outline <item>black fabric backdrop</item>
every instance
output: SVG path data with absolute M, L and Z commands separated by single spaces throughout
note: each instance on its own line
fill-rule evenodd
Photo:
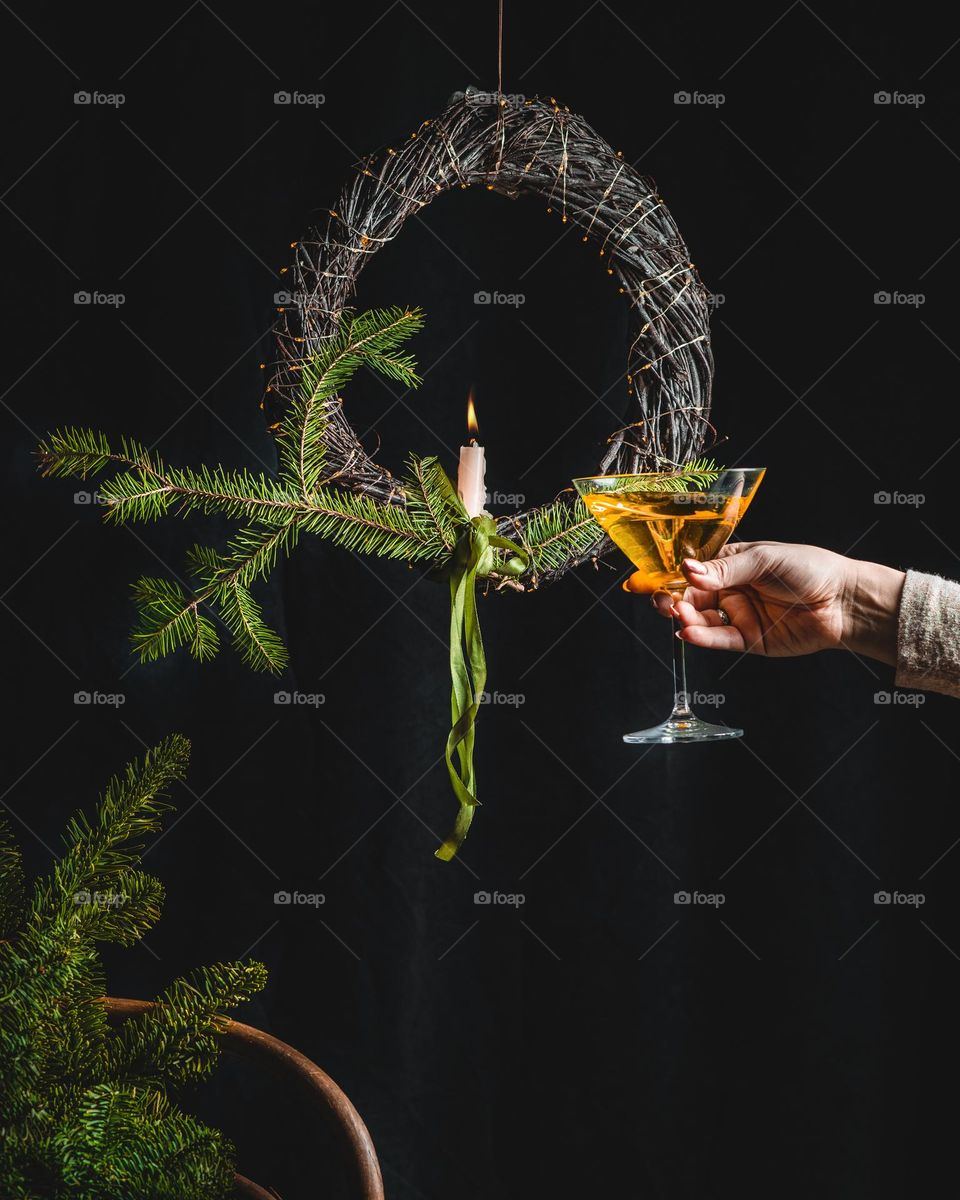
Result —
M 147 862 L 169 885 L 164 918 L 142 947 L 108 955 L 112 992 L 146 997 L 190 965 L 252 952 L 270 966 L 270 986 L 244 1017 L 300 1047 L 341 1081 L 370 1125 L 394 1199 L 614 1195 L 686 1199 L 765 1191 L 787 1198 L 921 1195 L 954 1166 L 951 1112 L 934 1097 L 956 1077 L 958 954 L 955 702 L 875 703 L 893 684 L 891 671 L 841 654 L 772 663 L 693 654 L 692 687 L 724 696 L 721 718 L 747 727 L 743 744 L 642 751 L 619 736 L 664 715 L 668 628 L 618 586 L 626 564 L 582 571 L 539 595 L 482 601 L 492 689 L 523 700 L 483 710 L 477 751 L 484 804 L 460 862 L 442 866 L 431 854 L 454 808 L 440 755 L 448 714 L 444 591 L 406 570 L 305 543 L 265 599 L 291 644 L 294 668 L 281 682 L 251 675 L 229 651 L 203 668 L 181 656 L 147 668 L 131 666 L 129 581 L 181 569 L 183 550 L 215 523 L 107 530 L 77 485 L 39 480 L 30 453 L 46 429 L 76 421 L 157 441 L 171 462 L 271 463 L 274 452 L 258 407 L 275 293 L 290 244 L 333 200 L 356 155 L 404 137 L 464 85 L 495 86 L 495 5 L 252 6 L 4 6 L 4 56 L 4 386 L 5 580 L 2 597 L 6 699 L 0 791 L 35 870 L 48 868 L 65 817 L 142 747 L 177 729 L 195 742 L 189 787 Z M 937 6 L 792 5 L 760 13 L 721 7 L 508 4 L 505 91 L 556 94 L 658 183 L 718 304 L 716 422 L 731 437 L 720 458 L 770 467 L 742 535 L 800 541 L 957 576 L 956 217 L 960 177 L 956 29 Z M 393 467 L 413 448 L 454 465 L 468 386 L 476 388 L 493 489 L 541 500 L 590 467 L 623 408 L 624 311 L 596 257 L 540 206 L 471 191 L 443 196 L 364 272 L 360 303 L 421 303 L 430 319 L 415 348 L 428 375 L 422 391 L 400 403 L 381 382 L 364 377 L 348 393 L 351 416 Z M 228 1065 L 197 1105 L 238 1139 L 242 1169 L 289 1198 L 338 1193 L 334 1151 L 295 1106 L 252 1072 Z M 479 290 L 524 294 L 520 308 L 475 305 Z M 721 908 L 675 905 L 680 890 L 724 894 Z M 923 907 L 875 905 L 878 890 L 924 894 Z M 280 890 L 324 894 L 323 907 L 274 905 Z M 277 689 L 324 695 L 317 708 L 274 704 Z M 475 892 L 522 893 L 523 907 L 475 905 Z M 275 105 L 274 92 L 323 93 L 323 105 Z M 74 304 L 82 291 L 124 294 L 123 306 Z M 74 704 L 79 691 L 124 695 L 123 706 Z M 73 103 L 76 91 L 124 94 L 123 105 Z M 882 492 L 922 493 L 923 505 L 874 503 Z M 677 93 L 722 94 L 724 103 L 675 103 Z M 875 303 L 880 291 L 924 301 Z

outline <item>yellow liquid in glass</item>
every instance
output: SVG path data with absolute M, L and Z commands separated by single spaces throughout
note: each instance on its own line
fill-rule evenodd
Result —
M 583 498 L 588 510 L 614 542 L 631 560 L 641 574 L 640 586 L 630 589 L 641 591 L 674 590 L 687 586 L 679 566 L 684 558 L 709 559 L 727 542 L 753 496 L 714 497 L 709 493 L 607 492 L 586 494 Z

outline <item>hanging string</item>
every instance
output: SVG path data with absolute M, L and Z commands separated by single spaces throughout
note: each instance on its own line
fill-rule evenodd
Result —
M 498 13 L 498 95 L 502 95 L 503 90 L 502 85 L 503 81 L 502 72 L 502 56 L 503 34 L 503 0 L 499 0 Z

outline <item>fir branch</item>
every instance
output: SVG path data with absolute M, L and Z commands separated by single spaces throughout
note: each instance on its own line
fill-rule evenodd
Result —
M 220 615 L 233 637 L 233 644 L 245 663 L 253 669 L 278 674 L 285 668 L 288 662 L 287 650 L 280 636 L 264 622 L 261 608 L 248 590 L 233 577 L 218 593 Z
M 11 828 L 6 820 L 0 818 L 0 940 L 7 940 L 23 918 L 26 901 L 25 896 L 22 855 L 12 836 Z
M 316 491 L 308 513 L 304 514 L 300 524 L 302 530 L 327 538 L 335 544 L 351 551 L 383 557 L 416 560 L 428 559 L 433 556 L 436 542 L 433 537 L 404 506 L 382 504 L 361 493 L 324 486 Z
M 219 649 L 219 639 L 212 622 L 199 611 L 200 598 L 189 596 L 178 583 L 156 578 L 142 577 L 133 587 L 133 594 L 138 610 L 138 619 L 131 635 L 131 644 L 142 662 L 154 661 L 171 653 L 182 646 L 187 646 L 195 660 L 204 661 L 213 657 Z
M 74 895 L 112 888 L 118 892 L 120 879 L 130 880 L 127 873 L 137 859 L 141 846 L 137 840 L 158 829 L 162 813 L 170 808 L 162 796 L 170 784 L 184 777 L 189 755 L 189 742 L 179 735 L 173 735 L 146 753 L 142 761 L 129 764 L 124 774 L 109 781 L 92 822 L 81 810 L 68 823 L 65 841 L 67 848 L 48 880 L 38 883 L 30 911 L 30 923 L 39 924 L 52 919 L 76 925 L 78 916 Z
M 209 1074 L 218 1058 L 218 1034 L 226 1012 L 264 986 L 265 969 L 258 963 L 218 964 L 177 981 L 162 994 L 158 1005 L 126 1028 L 109 1030 L 102 998 L 107 989 L 94 941 L 104 938 L 128 944 L 156 919 L 163 893 L 160 884 L 138 870 L 141 837 L 156 830 L 167 805 L 159 798 L 167 785 L 183 775 L 189 746 L 183 738 L 170 737 L 110 781 L 92 818 L 80 813 L 67 825 L 66 852 L 49 877 L 38 881 L 24 921 L 0 942 L 0 1195 L 19 1200 L 207 1200 L 225 1200 L 233 1189 L 234 1149 L 222 1135 L 179 1110 L 170 1099 L 171 1090 Z M 0 850 L 0 896 L 14 895 L 20 884 L 18 858 Z
M 391 308 L 365 312 L 357 315 L 345 314 L 336 334 L 325 342 L 320 350 L 299 365 L 301 390 L 283 424 L 279 440 L 281 475 L 307 499 L 322 478 L 327 455 L 326 436 L 329 418 L 324 405 L 343 388 L 362 364 L 411 388 L 420 383 L 412 356 L 395 354 L 395 348 L 423 327 L 423 313 L 418 309 Z
M 458 536 L 458 527 L 465 519 L 464 509 L 450 481 L 436 457 L 419 458 L 411 455 L 408 466 L 409 476 L 405 491 L 408 511 L 428 535 L 433 545 L 431 556 L 439 558 L 453 550 Z
M 199 1081 L 211 1072 L 218 1059 L 218 1044 L 214 1035 L 223 1028 L 225 1012 L 247 1001 L 266 985 L 266 970 L 260 962 L 249 961 L 220 964 L 198 969 L 171 984 L 159 997 L 154 1007 L 125 1022 L 112 1039 L 109 1052 L 109 1064 L 116 1077 L 138 1086 L 161 1087 Z
M 712 458 L 698 458 L 689 461 L 673 472 L 644 477 L 643 491 L 653 491 L 681 492 L 703 490 L 709 487 L 719 476 L 723 468 L 717 466 Z
M 517 532 L 517 537 L 530 556 L 531 563 L 530 574 L 534 577 L 559 570 L 570 560 L 582 557 L 597 546 L 597 526 L 579 497 L 571 503 L 561 500 L 532 511 L 523 525 Z

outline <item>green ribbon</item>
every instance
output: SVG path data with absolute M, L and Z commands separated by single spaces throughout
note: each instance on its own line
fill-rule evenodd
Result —
M 494 571 L 501 576 L 518 576 L 526 569 L 529 560 L 526 552 L 513 542 L 497 535 L 495 520 L 484 514 L 469 520 L 464 509 L 464 522 L 447 568 L 451 602 L 450 638 L 451 702 L 452 725 L 447 738 L 445 756 L 452 786 L 460 806 L 452 832 L 435 852 L 436 857 L 449 862 L 460 848 L 469 830 L 478 802 L 474 762 L 475 721 L 486 682 L 487 669 L 477 611 L 476 586 L 478 579 L 487 577 Z M 505 560 L 495 554 L 496 549 L 511 552 Z M 460 503 L 451 483 L 450 492 Z

